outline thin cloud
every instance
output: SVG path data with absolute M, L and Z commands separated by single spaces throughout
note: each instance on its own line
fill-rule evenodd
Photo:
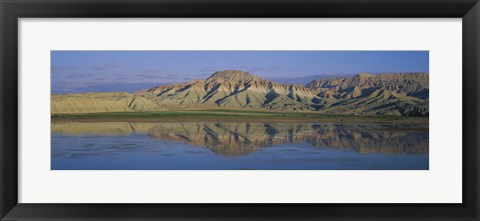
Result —
M 119 68 L 123 66 L 120 63 L 116 62 L 111 62 L 113 63 L 108 63 L 102 64 L 95 66 L 93 66 L 93 69 L 102 71 L 107 70 L 109 70 Z

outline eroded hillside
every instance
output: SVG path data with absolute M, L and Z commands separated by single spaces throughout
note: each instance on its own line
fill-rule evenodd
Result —
M 424 73 L 402 73 L 373 75 L 369 74 L 359 74 L 353 77 L 322 79 L 314 80 L 305 86 L 296 84 L 282 84 L 264 79 L 246 72 L 234 70 L 218 71 L 205 80 L 196 80 L 182 84 L 164 85 L 131 94 L 127 93 L 92 93 L 82 94 L 52 95 L 51 105 L 52 114 L 67 113 L 129 112 L 154 111 L 188 109 L 248 109 L 292 112 L 293 111 L 313 111 L 330 114 L 363 115 L 406 115 L 423 116 L 428 115 L 428 103 L 429 99 L 428 74 Z

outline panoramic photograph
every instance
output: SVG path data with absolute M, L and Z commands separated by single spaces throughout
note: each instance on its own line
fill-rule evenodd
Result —
M 429 170 L 429 51 L 124 51 L 56 51 L 51 51 L 51 170 Z

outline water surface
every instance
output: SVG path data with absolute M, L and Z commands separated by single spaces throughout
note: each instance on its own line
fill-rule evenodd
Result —
M 122 122 L 52 122 L 51 165 L 52 170 L 428 170 L 429 166 L 429 139 L 428 128 L 423 128 L 417 125 L 379 124 L 300 123 L 191 123 L 179 122 L 157 123 Z

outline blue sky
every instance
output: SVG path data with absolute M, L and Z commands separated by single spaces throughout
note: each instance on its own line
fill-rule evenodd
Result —
M 196 79 L 205 79 L 216 71 L 231 69 L 246 71 L 269 80 L 285 83 L 294 83 L 305 84 L 316 78 L 353 75 L 357 73 L 416 72 L 429 72 L 429 51 L 423 51 L 51 51 L 51 66 L 52 94 L 65 93 L 120 91 L 131 92 L 152 87 L 158 85 L 177 83 L 183 83 Z

